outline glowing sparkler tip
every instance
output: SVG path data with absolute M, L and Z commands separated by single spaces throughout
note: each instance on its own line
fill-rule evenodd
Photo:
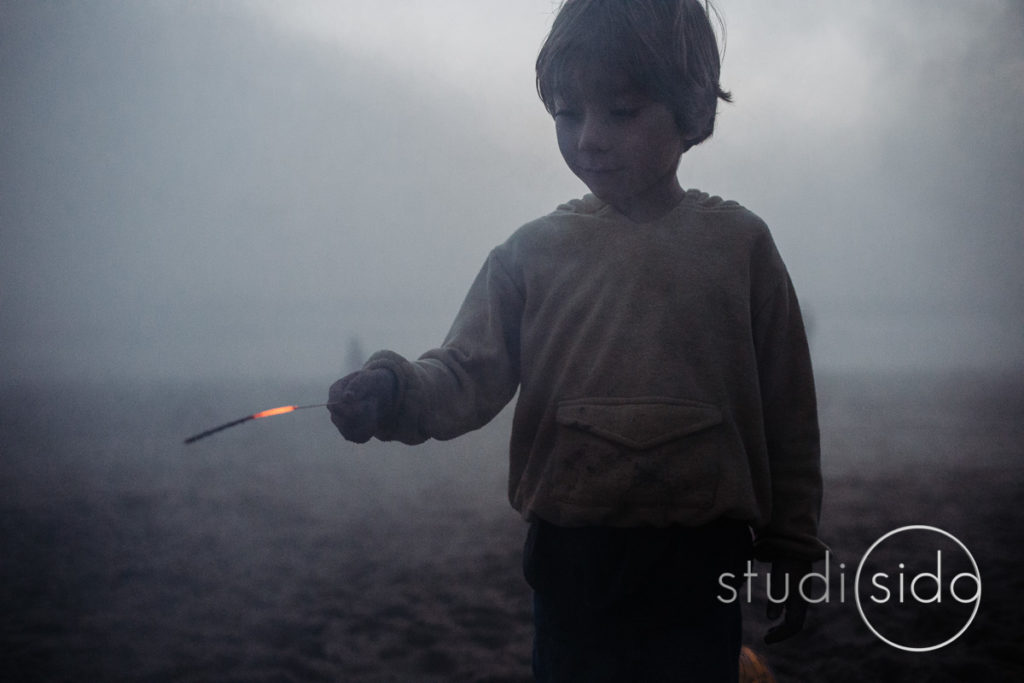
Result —
M 283 406 L 266 410 L 256 413 L 252 417 L 253 419 L 257 419 L 275 416 L 291 412 L 297 409 L 298 406 L 291 405 L 289 406 Z

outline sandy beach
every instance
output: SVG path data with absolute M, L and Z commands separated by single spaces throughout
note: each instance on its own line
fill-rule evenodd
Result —
M 531 638 L 530 594 L 519 569 L 524 525 L 506 503 L 506 416 L 462 439 L 413 447 L 375 443 L 360 447 L 342 441 L 319 410 L 248 423 L 186 447 L 181 439 L 225 420 L 282 403 L 318 401 L 327 389 L 315 383 L 238 381 L 227 384 L 181 382 L 111 386 L 6 384 L 0 406 L 0 671 L 8 681 L 528 681 Z M 911 375 L 826 376 L 819 379 L 826 489 L 822 533 L 833 554 L 829 601 L 813 609 L 804 634 L 777 646 L 764 646 L 763 599 L 746 608 L 745 641 L 765 657 L 780 681 L 1024 681 L 1021 535 L 1024 486 L 1024 382 L 997 376 Z M 976 616 L 960 638 L 936 651 L 913 654 L 884 643 L 867 628 L 850 596 L 835 600 L 841 578 L 849 584 L 858 561 L 881 535 L 905 525 L 933 525 L 958 537 L 976 559 L 984 589 Z

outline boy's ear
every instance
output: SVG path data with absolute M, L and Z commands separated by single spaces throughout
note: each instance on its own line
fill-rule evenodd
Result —
M 687 130 L 684 126 L 679 126 L 680 132 L 683 143 L 683 154 L 692 147 L 699 143 L 701 136 L 692 130 Z
M 695 130 L 695 127 L 689 124 L 683 116 L 676 114 L 675 118 L 676 124 L 681 136 L 686 144 L 686 148 L 692 146 L 699 137 L 699 132 Z
M 684 152 L 706 140 L 710 136 L 703 131 L 697 130 L 691 127 L 691 130 L 681 129 L 682 138 L 684 142 Z

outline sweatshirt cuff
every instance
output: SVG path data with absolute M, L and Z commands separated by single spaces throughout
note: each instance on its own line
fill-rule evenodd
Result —
M 753 549 L 754 557 L 758 560 L 764 562 L 771 562 L 783 558 L 813 562 L 824 559 L 826 555 L 830 550 L 828 546 L 816 537 L 811 536 L 798 538 L 794 537 L 784 537 L 773 535 L 758 536 L 754 542 Z

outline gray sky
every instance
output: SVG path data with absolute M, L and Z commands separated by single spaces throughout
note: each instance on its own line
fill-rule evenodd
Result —
M 414 355 L 439 342 L 487 251 L 524 222 L 585 191 L 559 159 L 551 125 L 533 90 L 532 61 L 552 19 L 552 0 L 263 1 L 210 3 L 95 0 L 78 2 L 0 1 L 0 375 L 5 377 L 322 376 L 327 383 L 343 370 L 349 338 Z M 813 353 L 820 368 L 1024 367 L 1024 64 L 1024 4 L 1013 0 L 924 0 L 843 2 L 719 0 L 728 27 L 723 82 L 737 101 L 722 108 L 715 137 L 683 157 L 681 182 L 742 202 L 770 222 L 812 323 Z

